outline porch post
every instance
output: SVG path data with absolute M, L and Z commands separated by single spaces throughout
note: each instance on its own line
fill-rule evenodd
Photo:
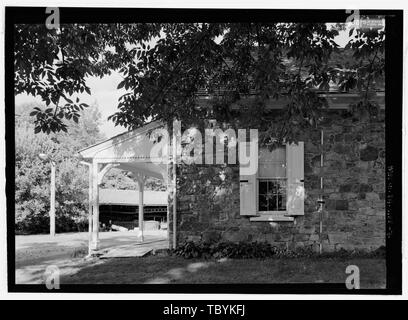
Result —
M 166 215 L 167 231 L 167 235 L 168 245 L 169 249 L 172 249 L 172 244 L 169 224 L 170 220 L 170 207 L 171 209 L 170 200 L 171 189 L 170 178 L 170 173 L 171 175 L 169 164 L 169 157 L 167 157 L 166 170 L 162 172 L 163 181 L 165 182 L 167 194 L 167 204 Z
M 91 250 L 96 252 L 99 248 L 99 189 L 98 178 L 99 164 L 98 162 L 94 160 L 93 162 L 92 169 L 92 195 L 93 212 L 92 229 L 92 233 Z
M 92 214 L 93 208 L 93 165 L 89 164 L 88 172 L 89 174 L 89 195 L 88 216 L 88 228 L 89 240 L 88 247 L 89 251 L 88 254 L 92 254 L 92 244 L 93 224 L 93 212 Z
M 138 217 L 139 225 L 139 233 L 140 241 L 143 242 L 144 240 L 144 180 L 145 180 L 143 175 L 142 175 L 138 177 L 139 201 L 138 207 L 139 209 Z

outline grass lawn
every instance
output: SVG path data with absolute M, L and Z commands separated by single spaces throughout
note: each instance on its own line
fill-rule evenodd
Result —
M 219 261 L 211 260 L 189 260 L 175 256 L 148 256 L 141 258 L 118 258 L 102 260 L 81 269 L 75 274 L 61 278 L 61 283 L 70 284 L 130 284 L 153 283 L 169 283 L 173 284 L 182 283 L 199 283 L 203 284 L 214 283 L 318 283 L 344 283 L 348 275 L 345 271 L 348 265 L 355 265 L 359 267 L 360 273 L 360 288 L 384 288 L 386 269 L 385 259 L 373 258 L 354 258 L 350 259 L 330 258 L 324 259 L 300 258 L 272 259 L 258 260 L 252 259 L 232 260 L 224 259 Z

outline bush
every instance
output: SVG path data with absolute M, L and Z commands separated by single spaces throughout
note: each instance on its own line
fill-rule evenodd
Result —
M 26 215 L 28 216 L 16 218 L 15 225 L 15 233 L 19 235 L 28 234 L 45 234 L 49 233 L 50 228 L 49 221 L 50 223 L 49 212 L 41 212 L 38 214 L 33 213 Z M 84 232 L 88 231 L 88 222 L 87 218 L 77 218 L 59 214 L 57 212 L 56 217 L 56 233 L 75 232 Z
M 243 259 L 254 258 L 263 258 L 272 257 L 275 253 L 275 249 L 268 242 L 241 242 L 237 243 L 231 242 L 220 242 L 216 243 L 202 242 L 186 242 L 174 250 L 174 254 L 181 256 L 188 259 L 195 258 L 225 258 L 223 257 L 232 258 L 239 258 Z
M 310 247 L 299 248 L 295 250 L 284 249 L 272 246 L 266 242 L 215 242 L 217 243 L 187 241 L 182 244 L 173 250 L 173 254 L 183 257 L 187 259 L 198 258 L 208 259 L 213 258 L 251 259 L 280 258 L 337 258 L 346 259 L 358 257 L 371 258 L 385 258 L 385 247 L 383 246 L 371 252 L 355 250 L 350 251 L 343 249 L 333 252 L 325 252 L 321 254 L 315 251 Z

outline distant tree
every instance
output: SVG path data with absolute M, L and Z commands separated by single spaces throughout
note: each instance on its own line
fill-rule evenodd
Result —
M 90 92 L 85 83 L 86 76 L 105 76 L 113 70 L 120 72 L 124 78 L 117 87 L 126 89 L 127 93 L 120 97 L 117 112 L 109 118 L 117 124 L 131 128 L 143 125 L 147 119 L 171 121 L 175 118 L 188 124 L 198 119 L 209 118 L 225 121 L 241 117 L 244 124 L 268 129 L 261 140 L 265 143 L 285 138 L 290 141 L 297 138 L 298 133 L 318 125 L 322 108 L 327 105 L 326 100 L 317 94 L 317 90 L 327 90 L 330 82 L 336 83 L 345 91 L 355 89 L 361 94 L 361 102 L 355 106 L 361 109 L 372 109 L 376 107 L 370 95 L 376 77 L 383 77 L 384 61 L 383 57 L 385 33 L 380 30 L 365 31 L 355 29 L 346 48 L 352 51 L 354 62 L 348 66 L 340 59 L 338 65 L 330 65 L 331 56 L 340 50 L 334 40 L 341 27 L 320 23 L 164 23 L 160 24 L 84 24 L 62 25 L 60 30 L 49 30 L 42 26 L 17 25 L 15 31 L 15 91 L 41 96 L 48 106 L 47 110 L 37 109 L 30 114 L 35 117 L 36 131 L 50 132 L 66 130 L 64 119 L 78 121 L 80 109 L 84 107 L 78 99 L 69 98 L 77 93 Z M 286 97 L 286 104 L 274 125 L 270 120 L 267 102 Z M 238 111 L 231 107 L 252 93 L 257 97 Z M 207 93 L 210 98 L 205 106 L 199 104 L 196 98 L 199 91 Z
M 130 190 L 138 190 L 138 185 L 137 181 L 133 178 L 132 174 L 122 170 L 113 168 L 106 174 L 102 181 L 101 188 L 109 189 Z M 152 177 L 148 177 L 145 182 L 145 187 L 144 185 L 145 190 L 162 191 L 166 191 L 167 189 L 166 185 L 160 180 Z
M 78 160 L 72 156 L 79 149 L 94 143 L 103 138 L 97 127 L 100 117 L 97 106 L 92 106 L 85 111 L 80 112 L 82 116 L 78 123 L 69 123 L 70 133 L 47 134 L 41 133 L 33 135 L 34 125 L 33 120 L 27 113 L 32 109 L 33 105 L 21 105 L 16 108 L 15 132 L 16 146 L 15 159 L 16 163 L 15 174 L 16 231 L 26 233 L 33 233 L 48 232 L 49 228 L 50 170 L 50 165 L 39 160 L 38 153 L 45 153 L 54 159 L 57 164 L 56 177 L 56 216 L 57 232 L 82 230 L 86 224 L 87 206 L 88 168 L 79 165 Z
M 57 232 L 85 230 L 87 225 L 88 203 L 88 168 L 79 164 L 79 160 L 73 156 L 81 149 L 98 142 L 104 138 L 99 129 L 101 115 L 96 105 L 91 106 L 80 113 L 79 123 L 69 123 L 68 133 L 43 133 L 33 134 L 34 126 L 33 119 L 28 115 L 34 105 L 28 104 L 16 106 L 15 130 L 16 144 L 15 161 L 16 159 L 15 196 L 16 210 L 15 221 L 16 231 L 22 233 L 45 233 L 49 231 L 50 165 L 38 158 L 39 153 L 45 153 L 53 158 L 57 162 L 56 179 L 56 214 Z M 134 179 L 122 170 L 112 169 L 103 180 L 102 188 L 126 189 L 137 190 L 137 184 Z M 146 183 L 146 190 L 165 190 L 163 184 L 156 179 L 149 178 Z
M 137 188 L 137 182 L 128 175 L 127 172 L 118 169 L 112 168 L 112 169 L 108 171 L 108 172 L 103 179 L 101 186 L 101 188 L 107 189 L 130 190 L 136 190 Z

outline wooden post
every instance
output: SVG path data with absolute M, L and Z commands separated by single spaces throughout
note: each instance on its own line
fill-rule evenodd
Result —
M 92 167 L 92 201 L 93 207 L 92 212 L 93 210 L 92 229 L 92 237 L 91 250 L 96 252 L 99 248 L 99 189 L 98 178 L 99 164 L 94 159 Z
M 56 185 L 55 187 L 56 166 L 55 162 L 51 160 L 50 162 L 51 166 L 51 172 L 50 193 L 50 209 L 49 213 L 50 217 L 50 234 L 53 238 L 55 235 L 55 193 Z
M 173 161 L 173 175 L 172 188 L 172 192 L 173 200 L 172 198 L 173 220 L 173 242 L 172 247 L 173 249 L 177 248 L 177 233 L 176 235 L 177 229 L 177 202 L 176 177 L 176 163 L 174 159 Z
M 170 167 L 169 162 L 170 164 L 170 158 L 168 153 L 167 155 L 165 171 L 164 169 L 162 173 L 163 181 L 165 182 L 167 194 L 167 203 L 166 214 L 166 218 L 160 218 L 160 223 L 166 222 L 167 224 L 167 232 L 166 230 L 168 245 L 169 249 L 172 249 L 172 242 L 170 236 L 170 229 L 169 225 L 170 217 L 170 200 L 169 196 L 171 191 L 170 176 L 171 172 L 170 171 Z M 158 212 L 162 212 L 159 209 Z
M 92 215 L 93 207 L 93 167 L 90 163 L 88 167 L 89 171 L 89 183 L 88 181 L 89 187 L 89 191 L 88 212 L 88 254 L 91 254 L 92 239 L 93 227 L 93 213 Z
M 91 255 L 92 251 L 91 249 L 92 239 L 92 217 L 93 197 L 93 191 L 92 193 L 93 187 L 93 168 L 92 163 L 91 163 L 84 161 L 80 161 L 81 165 L 86 165 L 88 168 L 88 220 L 88 255 Z
M 138 206 L 139 210 L 138 214 L 139 234 L 141 242 L 145 241 L 144 240 L 144 182 L 145 178 L 142 174 L 138 177 L 139 197 L 139 202 Z

